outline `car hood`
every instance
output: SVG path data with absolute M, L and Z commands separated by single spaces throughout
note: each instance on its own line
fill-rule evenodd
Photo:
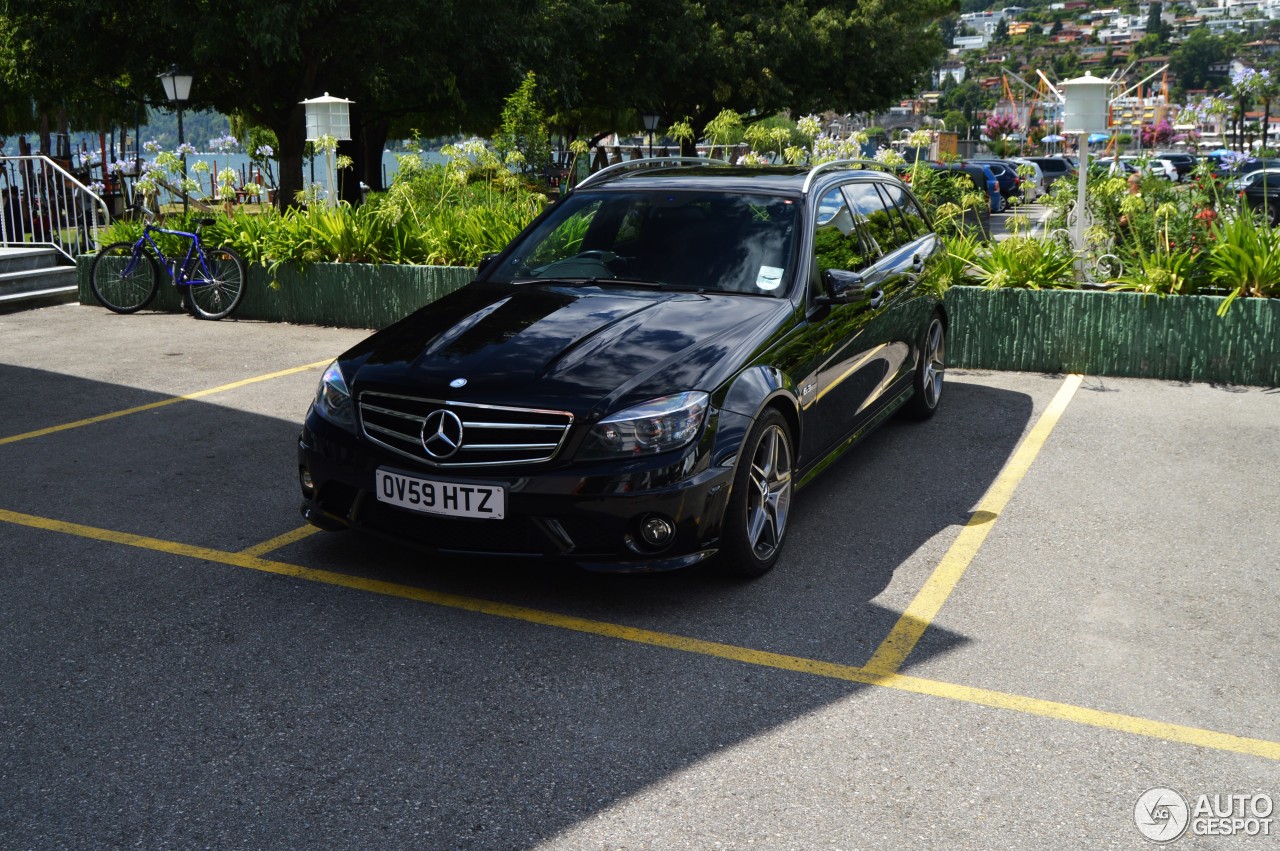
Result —
M 661 291 L 580 285 L 481 283 L 477 281 L 367 339 L 344 356 L 344 366 L 353 391 L 370 390 L 477 403 L 565 409 L 583 416 L 600 415 L 648 399 L 689 390 L 713 391 L 739 369 L 783 325 L 794 308 L 787 300 L 760 296 Z

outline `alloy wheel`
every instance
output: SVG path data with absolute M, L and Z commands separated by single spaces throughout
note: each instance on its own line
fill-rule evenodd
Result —
M 771 559 L 781 544 L 785 530 L 792 493 L 792 462 L 790 445 L 784 430 L 779 425 L 770 425 L 761 438 L 752 459 L 749 475 L 749 487 L 746 503 L 748 541 L 757 558 L 764 560 Z

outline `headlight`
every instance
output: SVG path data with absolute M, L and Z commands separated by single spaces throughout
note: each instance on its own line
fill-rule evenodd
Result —
M 320 382 L 313 405 L 314 410 L 323 417 L 336 425 L 353 432 L 355 431 L 355 422 L 350 393 L 338 363 L 334 361 L 326 370 Z
M 578 455 L 582 460 L 596 460 L 608 458 L 656 454 L 682 447 L 695 438 L 700 430 L 709 402 L 708 393 L 691 391 L 650 401 L 610 416 L 596 424 L 588 435 Z

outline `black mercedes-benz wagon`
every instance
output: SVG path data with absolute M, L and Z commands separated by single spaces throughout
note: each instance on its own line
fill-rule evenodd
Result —
M 814 168 L 749 168 L 662 159 L 629 163 L 594 174 L 528 226 L 503 252 L 483 263 L 474 282 L 364 340 L 326 369 L 299 439 L 299 463 L 304 517 L 324 529 L 354 527 L 445 553 L 566 560 L 593 570 L 663 570 L 688 566 L 715 555 L 732 572 L 755 577 L 772 568 L 784 544 L 794 492 L 899 407 L 922 419 L 937 410 L 942 387 L 947 315 L 929 275 L 939 241 L 919 204 L 900 179 L 859 162 L 828 163 Z

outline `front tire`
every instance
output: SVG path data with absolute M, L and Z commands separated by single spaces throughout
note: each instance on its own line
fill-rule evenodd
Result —
M 921 343 L 920 361 L 913 379 L 914 392 L 906 407 L 907 412 L 913 419 L 924 420 L 933 416 L 940 404 L 945 366 L 946 329 L 941 316 L 935 312 L 924 332 Z
M 135 243 L 117 242 L 104 247 L 93 257 L 89 272 L 91 291 L 98 302 L 111 311 L 122 314 L 134 313 L 148 305 L 157 294 L 159 283 L 157 266 L 152 257 L 143 250 L 134 257 Z
M 751 578 L 762 576 L 774 567 L 783 546 L 793 491 L 793 443 L 786 420 L 776 409 L 768 408 L 759 418 L 745 440 L 739 458 L 723 527 L 722 568 L 732 575 Z
M 214 320 L 228 316 L 238 307 L 245 294 L 246 270 L 244 260 L 229 248 L 205 248 L 204 253 L 204 268 L 197 263 L 187 290 L 187 295 L 192 313 L 198 318 Z

